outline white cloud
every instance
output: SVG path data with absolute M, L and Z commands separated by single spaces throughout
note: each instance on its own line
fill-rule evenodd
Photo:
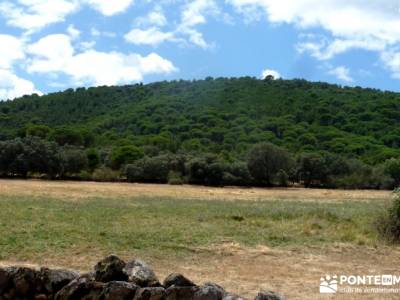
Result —
M 94 8 L 99 11 L 104 15 L 107 16 L 111 16 L 120 13 L 124 12 L 128 7 L 134 3 L 134 1 L 132 0 L 83 0 L 86 2 Z
M 319 60 L 327 60 L 331 59 L 337 55 L 344 53 L 350 50 L 356 49 L 360 49 L 379 52 L 385 50 L 386 45 L 380 41 L 375 39 L 367 39 L 363 40 L 355 39 L 339 39 L 329 40 L 322 36 L 317 37 L 307 36 L 303 42 L 298 43 L 297 47 L 296 47 L 299 53 L 308 53 Z
M 117 36 L 116 33 L 108 31 L 101 31 L 94 27 L 92 28 L 91 29 L 90 34 L 94 37 L 100 37 L 115 38 Z
M 207 23 L 207 17 L 212 16 L 214 17 L 219 16 L 227 17 L 222 14 L 215 0 L 195 0 L 186 2 L 181 6 L 180 19 L 174 29 L 169 31 L 162 30 L 159 28 L 167 25 L 167 20 L 159 7 L 150 12 L 147 19 L 139 18 L 136 22 L 136 26 L 150 26 L 146 29 L 138 28 L 134 28 L 124 36 L 126 41 L 135 44 L 143 44 L 155 46 L 165 42 L 175 42 L 184 45 L 192 44 L 205 49 L 213 48 L 213 43 L 208 43 L 204 38 L 203 34 L 196 28 Z
M 43 38 L 36 43 L 29 46 L 29 53 L 33 55 L 27 70 L 31 73 L 63 73 L 69 76 L 75 85 L 89 84 L 92 85 L 113 85 L 138 81 L 142 80 L 144 75 L 151 74 L 168 74 L 177 71 L 173 63 L 165 59 L 154 53 L 147 56 L 142 56 L 135 53 L 126 54 L 118 52 L 100 52 L 92 49 L 86 50 L 77 54 L 71 44 L 71 38 L 66 35 L 58 34 L 48 36 Z M 57 45 L 54 47 L 49 47 L 49 45 Z
M 76 10 L 79 4 L 77 0 L 18 0 L 14 2 L 5 1 L 0 4 L 0 14 L 7 20 L 7 24 L 27 30 L 29 33 L 40 29 L 50 24 L 64 21 L 66 16 Z
M 362 0 L 282 0 L 278 1 L 274 0 L 227 0 L 231 3 L 239 10 L 249 12 L 248 8 L 255 7 L 264 9 L 269 20 L 274 23 L 291 23 L 303 28 L 307 28 L 319 26 L 330 32 L 335 36 L 353 38 L 354 36 L 365 37 L 373 37 L 390 42 L 394 42 L 400 40 L 400 19 L 398 18 L 399 8 L 399 4 L 398 0 L 370 0 L 368 1 Z
M 9 35 L 0 34 L 0 45 L 3 45 L 0 48 L 0 68 L 6 69 L 10 69 L 15 62 L 16 61 L 25 57 L 24 50 L 23 41 L 13 36 Z
M 381 59 L 383 62 L 385 67 L 391 71 L 392 73 L 393 78 L 400 79 L 400 52 L 398 51 L 392 50 L 394 51 L 389 51 L 383 52 L 381 55 Z
M 262 71 L 261 78 L 263 79 L 267 77 L 267 76 L 271 76 L 275 79 L 278 79 L 282 77 L 279 72 L 278 72 L 275 70 L 270 69 L 266 69 Z
M 350 75 L 350 71 L 347 67 L 341 66 L 337 67 L 332 69 L 328 71 L 328 74 L 335 76 L 338 79 L 345 82 L 350 83 L 354 82 L 354 80 Z
M 80 37 L 81 33 L 78 29 L 77 30 L 73 24 L 72 24 L 68 26 L 67 31 L 67 32 L 72 39 L 76 39 Z
M 383 59 L 387 58 L 386 52 L 393 52 L 393 47 L 400 44 L 400 19 L 399 14 L 400 2 L 396 0 L 308 0 L 226 0 L 248 19 L 259 19 L 261 10 L 271 23 L 280 24 L 285 23 L 294 25 L 302 32 L 320 27 L 325 30 L 328 34 L 317 39 L 313 37 L 302 38 L 296 48 L 302 53 L 307 52 L 319 60 L 327 60 L 353 49 L 360 49 L 378 52 Z M 400 73 L 400 67 L 392 63 L 387 67 L 394 72 Z
M 35 59 L 32 59 L 28 67 L 28 72 L 52 72 L 56 71 L 61 70 L 67 67 L 69 58 L 73 57 L 74 49 L 71 44 L 71 39 L 68 35 L 62 34 L 55 34 L 44 37 L 37 42 L 29 46 L 27 52 L 35 57 Z
M 166 41 L 171 41 L 175 40 L 174 35 L 172 32 L 163 32 L 158 29 L 154 27 L 149 28 L 144 30 L 140 29 L 133 29 L 128 33 L 124 36 L 125 40 L 133 44 L 140 45 L 150 45 L 154 46 L 162 43 Z
M 181 22 L 178 27 L 177 31 L 189 37 L 189 41 L 194 44 L 202 48 L 208 48 L 211 46 L 205 40 L 202 33 L 198 31 L 195 27 L 199 25 L 205 24 L 207 22 L 206 15 L 218 15 L 220 12 L 218 6 L 214 0 L 194 0 L 185 5 L 182 11 L 181 16 Z
M 137 18 L 136 22 L 137 26 L 154 26 L 161 27 L 166 26 L 168 22 L 161 8 L 160 7 L 156 7 L 156 8 L 149 12 L 146 16 Z
M 34 94 L 32 93 L 42 94 L 40 91 L 36 90 L 34 84 L 30 81 L 21 78 L 12 73 L 10 70 L 4 70 L 0 69 L 0 99 L 2 100 L 13 99 L 20 96 Z
M 134 2 L 134 0 L 21 0 L 11 1 L 7 0 L 0 3 L 0 13 L 7 21 L 8 25 L 20 28 L 26 30 L 26 33 L 29 34 L 39 30 L 51 24 L 63 22 L 69 14 L 78 11 L 78 9 L 85 5 L 91 7 L 106 16 L 111 16 L 126 11 Z

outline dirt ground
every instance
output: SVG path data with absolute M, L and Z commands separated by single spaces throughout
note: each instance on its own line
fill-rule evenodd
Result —
M 345 245 L 338 245 L 324 249 L 297 249 L 279 250 L 260 247 L 250 249 L 231 244 L 227 244 L 213 249 L 197 249 L 196 253 L 188 259 L 184 259 L 180 261 L 157 259 L 149 262 L 154 268 L 156 273 L 161 279 L 173 272 L 180 272 L 197 283 L 214 282 L 224 286 L 227 290 L 241 295 L 247 299 L 253 299 L 259 290 L 273 290 L 283 295 L 288 299 L 296 299 L 300 300 L 309 299 L 400 299 L 399 294 L 379 295 L 368 294 L 364 295 L 348 294 L 340 294 L 332 296 L 319 294 L 319 285 L 321 276 L 328 275 L 376 275 L 387 274 L 400 275 L 396 262 L 400 261 L 400 250 L 390 248 L 374 249 L 370 248 L 352 247 Z M 83 254 L 62 260 L 49 258 L 39 263 L 48 266 L 78 269 L 83 265 L 87 265 L 87 269 L 80 269 L 84 273 L 101 258 Z M 0 261 L 0 266 L 20 265 L 31 266 L 37 265 L 12 261 Z M 125 259 L 133 258 L 126 255 Z
M 366 295 L 342 294 L 331 296 L 318 294 L 321 275 L 376 275 L 385 274 L 400 275 L 397 263 L 400 261 L 400 248 L 391 246 L 381 246 L 377 248 L 344 244 L 334 244 L 324 248 L 301 246 L 284 249 L 280 249 L 264 247 L 246 248 L 236 244 L 224 244 L 205 249 L 193 249 L 193 255 L 179 261 L 161 258 L 155 258 L 150 262 L 161 279 L 172 272 L 181 272 L 198 283 L 202 283 L 206 280 L 221 284 L 228 290 L 242 295 L 251 300 L 260 289 L 272 290 L 282 294 L 288 299 L 400 299 L 400 294 L 384 295 Z M 340 201 L 347 200 L 362 201 L 368 199 L 387 200 L 393 197 L 392 192 L 382 191 L 349 191 L 314 189 L 266 189 L 216 188 L 185 186 L 143 185 L 139 184 L 107 183 L 28 181 L 8 181 L 0 180 L 0 200 L 2 195 L 48 196 L 76 201 L 93 197 L 142 197 L 150 195 L 164 197 L 176 197 L 190 199 L 231 200 L 268 200 L 273 199 L 315 201 Z M 48 257 L 44 260 L 25 263 L 36 263 L 51 266 L 73 268 L 88 271 L 100 257 L 77 254 L 61 260 L 57 257 Z M 0 265 L 15 265 L 21 262 L 3 261 Z M 126 259 L 130 258 L 127 253 Z

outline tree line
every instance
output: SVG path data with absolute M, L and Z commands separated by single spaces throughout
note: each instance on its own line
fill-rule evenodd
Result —
M 63 145 L 33 136 L 0 142 L 0 176 L 7 178 L 35 178 L 142 182 L 146 183 L 193 184 L 216 186 L 261 186 L 265 187 L 280 186 L 295 186 L 337 188 L 390 189 L 400 185 L 400 159 L 392 158 L 377 166 L 370 166 L 357 159 L 348 159 L 328 153 L 309 153 L 293 154 L 283 148 L 267 142 L 254 145 L 242 160 L 232 160 L 210 153 L 196 153 L 172 152 L 152 153 L 131 145 L 108 149 L 85 148 L 77 146 Z

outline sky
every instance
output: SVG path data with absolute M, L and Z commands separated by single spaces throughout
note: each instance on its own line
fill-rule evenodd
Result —
M 180 79 L 199 79 L 207 77 L 228 77 L 249 76 L 261 78 L 267 75 L 285 79 L 302 78 L 313 81 L 324 81 L 341 85 L 358 86 L 400 91 L 400 0 L 176 0 L 0 0 L 0 100 L 12 99 L 27 94 L 44 94 L 84 86 L 117 85 Z

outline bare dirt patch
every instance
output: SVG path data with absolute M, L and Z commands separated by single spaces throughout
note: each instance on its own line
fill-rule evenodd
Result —
M 400 251 L 389 248 L 376 249 L 370 248 L 353 247 L 339 244 L 332 247 L 321 249 L 293 249 L 279 250 L 266 247 L 246 248 L 236 244 L 226 244 L 206 249 L 195 249 L 196 254 L 187 259 L 177 260 L 154 259 L 150 261 L 159 277 L 163 278 L 174 271 L 184 274 L 198 283 L 204 283 L 205 279 L 219 284 L 225 287 L 228 291 L 237 293 L 249 299 L 253 299 L 259 289 L 265 289 L 279 292 L 289 299 L 398 299 L 398 295 L 366 295 L 344 294 L 332 297 L 319 294 L 319 278 L 326 274 L 357 275 L 398 274 L 398 268 L 394 263 L 400 260 Z M 47 266 L 80 269 L 84 272 L 89 271 L 101 256 L 87 254 L 74 258 L 70 257 L 62 259 L 47 258 L 39 263 Z M 2 261 L 0 266 L 19 265 L 31 267 L 39 266 L 34 264 L 11 261 Z M 125 259 L 133 259 L 132 255 L 126 254 Z

